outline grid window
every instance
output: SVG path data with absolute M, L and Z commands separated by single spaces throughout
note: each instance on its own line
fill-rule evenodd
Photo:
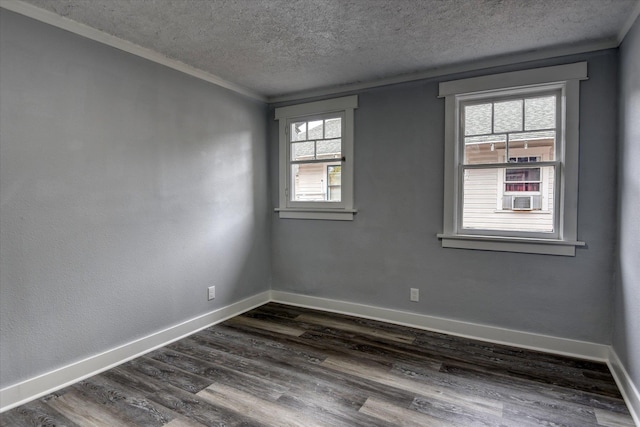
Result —
M 353 192 L 354 110 L 357 106 L 357 96 L 346 97 L 276 108 L 276 119 L 280 121 L 280 205 L 277 209 L 281 218 L 309 219 L 352 220 L 356 211 L 353 207 Z
M 445 98 L 446 119 L 445 128 L 445 201 L 443 233 L 438 234 L 444 247 L 565 255 L 575 255 L 575 248 L 585 243 L 577 241 L 577 202 L 579 106 L 579 81 L 587 78 L 585 62 L 445 82 L 440 84 L 440 96 Z

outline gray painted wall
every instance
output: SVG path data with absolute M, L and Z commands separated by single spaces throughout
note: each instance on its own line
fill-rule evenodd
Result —
M 640 223 L 638 215 L 640 211 L 640 130 L 640 18 L 635 23 L 620 47 L 620 124 L 618 216 L 619 214 L 617 279 L 614 303 L 614 330 L 613 347 L 636 386 L 640 387 Z
M 273 219 L 272 288 L 277 290 L 371 305 L 561 337 L 600 343 L 611 343 L 611 307 L 615 241 L 617 103 L 614 95 L 617 89 L 617 49 L 489 70 L 483 73 L 503 71 L 588 60 L 589 79 L 581 84 L 579 238 L 588 244 L 587 249 L 579 249 L 576 258 L 452 249 L 442 249 L 436 234 L 442 230 L 443 214 L 444 100 L 437 98 L 438 82 L 482 74 L 477 72 L 362 91 L 355 119 L 355 203 L 359 212 L 353 222 Z M 270 133 L 271 153 L 272 203 L 277 206 L 277 123 L 271 114 Z M 420 288 L 421 302 L 409 302 L 410 287 Z
M 0 388 L 112 348 L 269 289 L 270 214 L 267 179 L 266 106 L 236 94 L 134 56 L 0 9 L 0 159 L 0 290 Z M 209 303 L 206 298 L 206 286 L 217 285 L 217 298 Z

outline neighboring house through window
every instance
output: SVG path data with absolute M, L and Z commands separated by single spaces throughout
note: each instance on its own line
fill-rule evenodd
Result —
M 344 97 L 284 107 L 276 108 L 275 117 L 279 121 L 280 137 L 280 205 L 277 209 L 281 218 L 308 219 L 351 220 L 356 211 L 353 207 L 353 132 L 354 110 L 357 106 L 357 96 Z
M 575 247 L 584 244 L 577 241 L 578 118 L 579 100 L 579 80 L 586 79 L 586 62 L 493 75 L 441 83 L 439 95 L 446 98 L 445 195 L 444 230 L 440 236 L 443 247 L 448 247 L 565 255 L 575 255 Z

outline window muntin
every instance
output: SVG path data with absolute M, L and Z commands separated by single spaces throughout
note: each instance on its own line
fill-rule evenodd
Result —
M 280 158 L 279 177 L 280 190 L 279 199 L 279 206 L 275 208 L 281 218 L 300 219 L 351 220 L 356 212 L 353 205 L 354 111 L 358 106 L 358 96 L 349 96 L 275 108 L 275 119 L 279 121 Z
M 341 172 L 342 157 L 342 139 L 343 113 L 333 113 L 320 116 L 315 116 L 306 120 L 301 120 L 297 118 L 289 123 L 290 176 L 289 174 L 290 183 L 289 202 L 322 202 L 337 203 L 341 202 L 341 193 L 335 190 L 331 194 L 329 190 L 329 166 L 334 167 L 340 166 L 340 169 L 332 169 L 335 181 L 335 175 Z
M 556 91 L 551 93 L 524 96 L 516 98 L 510 97 L 501 99 L 498 95 L 488 99 L 464 101 L 460 103 L 460 112 L 461 136 L 463 134 L 464 164 L 500 163 L 505 159 L 519 155 L 523 155 L 522 150 L 534 146 L 546 145 L 551 148 L 551 154 L 545 160 L 554 160 L 558 125 L 557 120 L 557 112 L 560 107 L 560 92 Z M 498 155 L 480 156 L 483 150 L 486 154 L 486 147 L 492 152 L 497 151 L 506 153 L 502 160 Z
M 487 94 L 457 97 L 459 108 L 460 138 L 459 142 L 463 155 L 459 166 L 462 181 L 458 204 L 459 212 L 458 229 L 469 234 L 478 234 L 558 238 L 558 216 L 553 208 L 558 205 L 552 199 L 559 194 L 559 181 L 555 180 L 560 163 L 558 136 L 561 126 L 559 122 L 561 107 L 561 89 L 554 88 L 542 87 L 535 91 L 527 90 L 519 94 L 517 90 L 501 91 Z
M 487 75 L 443 82 L 439 83 L 439 97 L 444 98 L 445 112 L 445 142 L 443 231 L 436 236 L 441 240 L 442 248 L 451 248 L 575 256 L 575 248 L 587 245 L 578 239 L 577 207 L 578 201 L 580 81 L 588 78 L 587 61 Z M 553 233 L 496 231 L 478 229 L 476 233 L 463 228 L 461 204 L 465 188 L 465 175 L 475 173 L 475 169 L 520 168 L 526 166 L 541 167 L 542 181 L 545 174 L 551 173 L 556 182 L 549 190 L 559 189 L 545 199 L 547 204 L 552 204 L 555 228 Z M 536 108 L 535 98 L 529 101 L 525 100 L 532 95 L 540 95 L 541 103 L 545 94 L 540 91 L 546 90 L 558 93 L 555 117 L 549 115 L 535 119 L 530 115 L 524 119 L 524 132 L 533 132 L 534 136 L 541 137 L 538 131 L 543 132 L 551 122 L 556 123 L 555 147 L 553 160 L 546 160 L 543 156 L 537 164 L 512 164 L 504 160 L 482 163 L 478 160 L 466 162 L 465 146 L 461 141 L 466 137 L 472 137 L 476 147 L 467 144 L 468 151 L 475 150 L 487 154 L 491 143 L 486 140 L 487 135 L 474 130 L 468 136 L 463 133 L 461 103 L 476 104 L 486 104 L 489 99 L 498 101 L 505 100 L 510 96 L 524 99 L 525 116 L 527 109 Z M 496 194 L 503 191 L 504 174 L 497 174 Z M 537 155 L 544 156 L 546 148 L 535 148 L 533 141 L 528 140 L 528 151 L 542 150 Z M 507 204 L 504 197 L 501 205 L 496 195 L 495 211 L 503 211 L 502 206 Z M 499 141 L 504 141 L 502 147 L 495 143 L 494 150 L 506 148 L 506 135 Z M 497 134 L 488 134 L 490 138 L 498 138 Z M 520 207 L 523 200 L 518 199 L 516 206 Z M 511 142 L 512 148 L 516 141 L 512 137 Z M 511 157 L 521 157 L 511 152 Z M 491 123 L 492 117 L 484 121 Z M 542 185 L 542 192 L 548 187 Z

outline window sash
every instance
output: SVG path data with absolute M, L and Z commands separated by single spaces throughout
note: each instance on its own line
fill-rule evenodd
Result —
M 578 241 L 577 212 L 578 201 L 580 81 L 588 79 L 587 61 L 485 75 L 439 83 L 438 96 L 445 100 L 445 144 L 443 229 L 437 236 L 441 240 L 443 248 L 453 248 L 570 256 L 575 256 L 577 247 L 585 246 L 584 242 Z M 556 121 L 561 125 L 557 128 L 556 161 L 562 161 L 555 169 L 555 174 L 561 181 L 561 194 L 555 194 L 556 209 L 559 236 L 555 238 L 547 235 L 535 239 L 527 236 L 485 235 L 469 235 L 459 228 L 459 189 L 463 174 L 460 163 L 464 153 L 460 145 L 459 100 L 476 100 L 499 94 L 533 94 L 544 90 L 559 90 L 562 96 L 557 98 L 562 116 L 556 116 Z
M 458 196 L 456 221 L 457 234 L 533 238 L 550 239 L 558 239 L 561 237 L 560 222 L 560 214 L 561 210 L 559 207 L 562 184 L 561 174 L 562 172 L 562 163 L 559 161 L 541 161 L 539 162 L 515 163 L 504 163 L 474 164 L 468 165 L 460 164 L 458 168 L 458 185 L 457 194 Z M 554 172 L 553 193 L 553 232 L 542 232 L 520 231 L 487 229 L 477 228 L 467 228 L 463 227 L 464 214 L 464 178 L 466 170 L 491 169 L 504 170 L 513 169 L 553 167 Z M 525 192 L 503 192 L 509 195 L 516 195 L 525 193 Z M 531 195 L 537 192 L 526 192 Z M 510 183 L 505 181 L 503 185 Z
M 317 114 L 299 117 L 293 117 L 286 120 L 286 125 L 287 147 L 286 158 L 288 159 L 286 183 L 286 206 L 292 208 L 316 207 L 341 208 L 346 206 L 346 202 L 341 194 L 341 200 L 329 200 L 328 191 L 323 188 L 326 191 L 324 199 L 312 200 L 295 200 L 297 192 L 293 170 L 293 165 L 334 164 L 339 160 L 342 173 L 345 171 L 344 140 L 345 130 L 345 116 L 344 112 L 335 112 L 329 113 Z M 324 127 L 321 137 L 309 139 L 309 129 L 306 130 L 306 137 L 305 142 L 314 142 L 314 158 L 307 160 L 292 160 L 292 147 L 300 141 L 294 141 L 291 134 L 291 129 L 293 124 L 303 122 L 309 123 L 316 121 L 323 121 L 323 128 L 328 120 L 335 119 L 340 118 L 340 157 L 336 159 L 329 158 L 325 159 L 317 159 L 317 141 L 326 141 Z M 326 187 L 326 181 L 322 187 Z M 337 138 L 330 138 L 334 140 Z
M 488 93 L 480 93 L 464 94 L 455 96 L 457 132 L 456 137 L 458 146 L 457 150 L 459 162 L 465 163 L 465 138 L 490 137 L 505 137 L 505 158 L 513 157 L 509 154 L 510 145 L 519 141 L 513 139 L 514 136 L 542 132 L 555 131 L 554 144 L 554 160 L 563 160 L 564 151 L 562 147 L 565 141 L 563 117 L 564 107 L 564 100 L 566 96 L 565 84 L 551 84 L 521 88 L 514 88 L 492 91 Z M 556 103 L 555 108 L 555 128 L 543 128 L 532 130 L 526 130 L 525 101 L 529 99 L 545 98 L 551 96 L 555 96 Z M 498 132 L 494 132 L 495 119 L 494 104 L 514 100 L 523 100 L 522 110 L 522 130 Z M 491 133 L 465 135 L 465 107 L 479 105 L 492 104 L 491 123 Z
M 562 209 L 560 204 L 563 185 L 562 167 L 565 141 L 563 117 L 564 84 L 551 84 L 526 88 L 518 88 L 494 91 L 487 93 L 464 94 L 455 96 L 456 140 L 456 153 L 458 165 L 457 189 L 455 199 L 456 214 L 455 229 L 456 234 L 533 238 L 550 239 L 560 239 L 562 235 L 560 216 Z M 554 168 L 553 212 L 553 232 L 545 232 L 495 230 L 463 227 L 465 170 L 499 168 L 505 171 L 509 169 L 540 168 L 549 166 Z M 556 96 L 555 127 L 541 130 L 555 131 L 554 150 L 554 160 L 546 161 L 511 162 L 491 163 L 477 163 L 465 164 L 465 137 L 478 135 L 465 135 L 464 120 L 465 107 L 471 105 L 477 105 L 522 99 L 524 108 L 524 100 L 528 99 L 548 97 L 552 95 Z M 506 191 L 506 185 L 510 183 L 504 179 L 502 194 L 515 195 L 525 193 L 533 194 L 537 192 Z M 523 131 L 509 132 L 489 135 L 507 135 L 532 132 L 524 130 L 526 118 L 523 113 L 522 120 Z M 513 157 L 509 152 L 509 137 L 505 146 L 505 159 Z M 492 105 L 491 131 L 494 132 L 494 124 L 493 107 Z

